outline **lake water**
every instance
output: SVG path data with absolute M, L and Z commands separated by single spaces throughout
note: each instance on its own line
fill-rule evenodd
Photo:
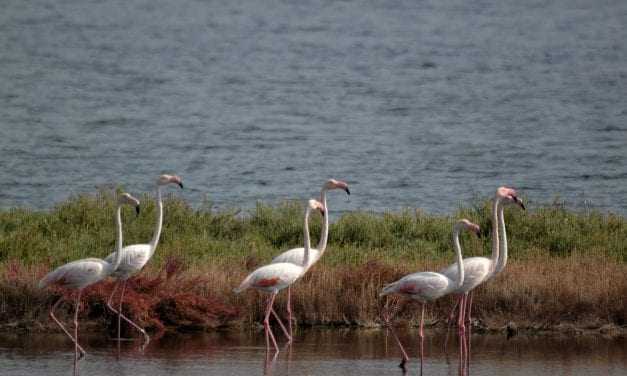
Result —
M 152 190 L 155 178 L 161 171 L 181 174 L 187 189 L 178 193 L 197 208 L 208 200 L 218 207 L 252 207 L 257 200 L 270 203 L 313 196 L 328 176 L 346 180 L 351 184 L 351 201 L 331 197 L 332 209 L 342 211 L 360 209 L 382 211 L 414 206 L 445 214 L 477 197 L 489 197 L 500 184 L 514 185 L 532 204 L 549 203 L 558 196 L 570 207 L 627 213 L 627 2 L 623 0 L 491 1 L 442 0 L 370 1 L 217 1 L 183 0 L 37 1 L 3 0 L 0 29 L 0 207 L 21 206 L 47 208 L 75 193 L 94 192 L 97 186 L 121 184 L 132 194 Z
M 141 353 L 132 342 L 124 342 L 118 360 L 116 342 L 92 336 L 88 338 L 86 350 L 89 354 L 80 364 L 81 375 L 97 376 L 140 375 L 159 376 L 190 375 L 362 375 L 401 375 L 401 371 L 397 366 L 401 357 L 392 338 L 383 330 L 308 330 L 300 332 L 291 349 L 281 351 L 276 359 L 267 359 L 263 332 L 246 334 L 242 333 L 181 335 L 165 337 L 155 340 Z M 574 337 L 516 336 L 509 340 L 499 335 L 474 335 L 471 350 L 470 375 L 548 375 L 553 376 L 568 375 L 627 375 L 627 340 L 588 336 Z M 61 335 L 50 334 L 29 336 L 0 336 L 0 367 L 3 376 L 70 375 L 72 371 L 73 348 L 71 343 Z M 442 350 L 442 332 L 428 332 L 426 340 L 426 356 L 423 375 L 458 375 L 458 360 L 454 345 L 446 357 Z M 417 374 L 419 364 L 416 332 L 398 333 L 412 358 L 408 366 L 408 374 Z

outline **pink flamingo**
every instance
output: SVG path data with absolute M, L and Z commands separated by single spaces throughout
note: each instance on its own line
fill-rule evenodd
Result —
M 107 301 L 107 307 L 113 312 L 118 315 L 118 342 L 121 338 L 121 319 L 123 319 L 132 326 L 144 335 L 144 347 L 148 344 L 150 338 L 144 329 L 122 314 L 122 306 L 127 280 L 133 275 L 139 272 L 148 262 L 154 254 L 159 240 L 162 228 L 163 218 L 162 187 L 172 183 L 184 188 L 180 177 L 175 175 L 164 175 L 159 176 L 156 182 L 156 211 L 157 219 L 152 240 L 147 244 L 139 244 L 129 245 L 123 248 L 120 252 L 122 260 L 118 268 L 113 272 L 111 276 L 117 279 L 113 289 Z M 119 304 L 117 311 L 111 304 L 115 293 L 120 284 L 122 284 L 122 288 L 119 300 Z M 113 252 L 104 259 L 108 262 L 112 262 L 116 256 L 117 252 Z
M 464 259 L 464 282 L 462 286 L 453 292 L 459 295 L 458 301 L 453 308 L 449 317 L 449 329 L 448 327 L 445 343 L 445 349 L 449 330 L 455 314 L 455 309 L 459 306 L 460 312 L 464 313 L 465 321 L 470 322 L 470 313 L 472 306 L 472 295 L 468 296 L 476 287 L 490 279 L 499 271 L 504 269 L 507 256 L 505 252 L 503 259 L 499 259 L 499 233 L 498 229 L 499 215 L 499 207 L 501 207 L 501 215 L 502 211 L 501 203 L 514 203 L 520 206 L 524 210 L 524 205 L 517 195 L 515 190 L 507 187 L 499 187 L 496 191 L 492 207 L 492 253 L 491 258 L 481 257 L 472 257 Z M 450 278 L 455 278 L 458 272 L 458 264 L 453 264 L 439 271 Z M 462 329 L 466 328 L 462 322 Z
M 239 293 L 249 288 L 253 288 L 257 290 L 270 293 L 264 320 L 264 325 L 267 349 L 270 349 L 269 338 L 271 338 L 277 354 L 279 350 L 275 337 L 269 325 L 269 316 L 274 311 L 272 307 L 276 296 L 279 291 L 291 285 L 305 273 L 309 264 L 310 256 L 310 238 L 308 225 L 308 221 L 311 210 L 318 209 L 323 213 L 325 208 L 320 202 L 313 199 L 309 199 L 304 218 L 304 257 L 301 265 L 288 262 L 270 264 L 257 269 L 247 276 L 238 288 L 234 289 L 234 293 Z M 285 334 L 288 335 L 284 325 L 276 314 L 274 313 L 277 320 Z
M 453 292 L 461 287 L 465 281 L 464 263 L 462 259 L 462 253 L 459 241 L 459 233 L 463 229 L 480 234 L 479 226 L 465 219 L 461 219 L 454 225 L 453 234 L 453 243 L 457 258 L 457 272 L 453 278 L 440 273 L 430 272 L 420 272 L 411 274 L 404 277 L 397 281 L 385 286 L 380 294 L 382 296 L 393 294 L 399 294 L 405 297 L 422 302 L 422 308 L 419 334 L 420 338 L 421 370 L 422 374 L 423 362 L 424 318 L 425 304 Z M 405 364 L 409 359 L 398 337 L 394 333 L 394 336 L 401 350 L 403 358 L 399 366 L 405 371 Z M 463 316 L 460 311 L 460 325 Z
M 127 204 L 135 206 L 137 214 L 139 214 L 139 201 L 128 193 L 124 193 L 119 196 L 117 205 L 116 220 L 118 232 L 116 250 L 114 254 L 114 258 L 112 262 L 96 258 L 90 258 L 74 261 L 59 267 L 46 275 L 39 283 L 39 287 L 42 288 L 53 285 L 73 290 L 77 290 L 76 299 L 76 307 L 74 315 L 74 336 L 72 336 L 62 323 L 55 317 L 54 312 L 63 299 L 63 297 L 59 298 L 55 304 L 51 307 L 50 316 L 61 328 L 64 332 L 75 344 L 74 369 L 74 373 L 77 374 L 77 363 L 86 353 L 78 342 L 78 314 L 81 295 L 84 288 L 103 280 L 112 274 L 120 264 L 122 256 L 120 251 L 122 248 L 122 235 L 121 212 L 122 205 Z
M 350 196 L 350 191 L 346 182 L 333 179 L 329 179 L 322 187 L 320 194 L 320 200 L 324 208 L 327 215 L 325 215 L 321 235 L 317 249 L 309 249 L 310 257 L 306 267 L 305 273 L 322 257 L 326 250 L 328 235 L 329 220 L 327 202 L 327 191 L 335 189 L 342 189 Z M 295 248 L 284 252 L 272 259 L 271 264 L 288 262 L 298 265 L 303 265 L 304 253 L 304 248 Z M 287 305 L 289 332 L 288 342 L 292 342 L 292 320 L 291 297 L 291 285 L 287 287 Z M 273 313 L 278 320 L 274 310 Z

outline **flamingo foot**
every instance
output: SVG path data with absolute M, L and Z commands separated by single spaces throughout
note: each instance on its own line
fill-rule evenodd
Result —
M 406 365 L 407 362 L 406 359 L 403 358 L 401 361 L 401 363 L 397 366 L 403 370 L 403 373 L 406 373 L 407 372 Z

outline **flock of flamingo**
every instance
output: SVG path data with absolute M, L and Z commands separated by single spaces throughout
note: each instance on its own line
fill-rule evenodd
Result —
M 466 343 L 466 325 L 471 322 L 472 290 L 504 270 L 507 260 L 507 242 L 503 210 L 506 205 L 514 204 L 526 209 L 513 188 L 498 187 L 492 205 L 492 253 L 490 258 L 482 257 L 463 258 L 459 238 L 462 229 L 480 235 L 479 226 L 466 219 L 461 219 L 453 226 L 453 247 L 456 254 L 456 262 L 437 272 L 422 271 L 410 274 L 383 287 L 380 296 L 395 295 L 420 302 L 422 306 L 419 334 L 420 342 L 421 374 L 424 361 L 423 349 L 425 304 L 449 294 L 457 295 L 458 299 L 449 316 L 449 331 L 457 312 L 457 324 L 460 337 L 460 374 L 464 374 L 464 365 L 469 360 L 464 356 L 470 343 Z M 121 340 L 121 320 L 125 321 L 140 332 L 144 338 L 143 347 L 151 340 L 145 330 L 122 313 L 122 303 L 127 280 L 142 270 L 154 254 L 158 244 L 162 228 L 163 216 L 162 188 L 173 183 L 183 188 L 182 179 L 175 175 L 162 175 L 157 179 L 156 190 L 157 221 L 153 237 L 148 244 L 136 244 L 123 247 L 121 210 L 124 205 L 134 206 L 139 216 L 139 200 L 127 193 L 118 194 L 116 214 L 117 235 L 116 250 L 104 259 L 92 258 L 77 260 L 61 266 L 47 274 L 38 284 L 42 288 L 52 285 L 76 291 L 76 307 L 74 313 L 74 331 L 73 336 L 54 314 L 64 297 L 59 298 L 51 307 L 50 316 L 75 345 L 74 371 L 77 375 L 77 363 L 87 354 L 78 342 L 78 314 L 82 290 L 109 277 L 116 278 L 116 283 L 107 301 L 107 307 L 118 316 L 117 341 Z M 273 315 L 290 345 L 293 339 L 291 299 L 291 286 L 303 276 L 323 255 L 327 247 L 329 220 L 327 198 L 327 191 L 339 189 L 350 195 L 348 184 L 331 178 L 322 187 L 319 200 L 313 199 L 308 200 L 304 215 L 304 247 L 291 249 L 275 257 L 270 264 L 258 268 L 248 275 L 233 292 L 239 293 L 250 288 L 269 293 L 263 322 L 267 351 L 271 350 L 270 341 L 277 355 L 280 349 L 270 326 L 270 316 Z M 318 248 L 310 248 L 309 217 L 313 210 L 319 210 L 324 219 Z M 288 327 L 286 327 L 272 306 L 279 291 L 287 288 Z M 398 337 L 391 330 L 403 356 L 399 366 L 405 371 L 409 357 Z M 116 310 L 113 303 L 115 294 L 121 284 L 121 291 Z M 383 315 L 385 323 L 391 327 L 389 315 Z

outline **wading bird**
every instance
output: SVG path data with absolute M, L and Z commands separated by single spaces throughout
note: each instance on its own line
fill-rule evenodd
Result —
M 404 277 L 397 281 L 385 286 L 379 296 L 384 296 L 392 294 L 398 294 L 410 299 L 416 300 L 422 303 L 420 329 L 419 333 L 420 339 L 421 369 L 422 374 L 423 360 L 423 350 L 424 330 L 423 332 L 425 304 L 453 292 L 462 286 L 465 281 L 464 265 L 461 248 L 459 241 L 459 234 L 462 228 L 480 235 L 479 226 L 465 219 L 461 219 L 454 225 L 453 234 L 453 243 L 456 254 L 457 262 L 457 272 L 453 278 L 440 273 L 432 272 L 420 272 L 411 274 Z M 410 359 L 392 328 L 392 332 L 401 350 L 403 358 L 399 366 L 405 371 L 405 363 Z M 463 318 L 461 311 L 460 313 L 460 326 Z
M 247 276 L 238 288 L 234 289 L 234 293 L 239 293 L 249 288 L 253 288 L 257 290 L 270 293 L 263 324 L 265 331 L 267 349 L 270 349 L 269 338 L 271 338 L 276 351 L 278 352 L 279 350 L 276 340 L 269 325 L 269 316 L 273 310 L 272 306 L 276 296 L 279 291 L 291 285 L 305 273 L 310 260 L 310 238 L 308 224 L 309 217 L 311 210 L 318 209 L 324 213 L 324 207 L 318 200 L 310 199 L 306 208 L 304 218 L 304 257 L 301 265 L 288 262 L 270 264 L 257 269 Z M 287 337 L 288 334 L 284 326 L 279 318 L 275 315 L 277 320 Z
M 329 179 L 322 187 L 320 194 L 320 200 L 325 210 L 326 215 L 324 215 L 323 224 L 320 238 L 317 249 L 309 249 L 310 255 L 308 263 L 306 267 L 306 272 L 322 257 L 326 250 L 328 235 L 329 219 L 327 201 L 327 193 L 329 190 L 340 189 L 344 190 L 350 196 L 350 191 L 346 182 L 333 179 Z M 289 250 L 284 252 L 272 259 L 271 264 L 288 262 L 298 265 L 303 265 L 304 253 L 304 247 Z M 287 291 L 288 296 L 287 299 L 288 324 L 289 328 L 288 342 L 292 342 L 292 320 L 291 297 L 291 286 L 288 286 Z M 273 313 L 277 319 L 279 319 L 273 309 Z
M 74 336 L 72 336 L 62 323 L 55 317 L 54 312 L 63 299 L 63 296 L 51 307 L 50 316 L 61 328 L 65 333 L 75 344 L 74 373 L 77 374 L 77 363 L 85 354 L 85 352 L 78 342 L 78 313 L 82 290 L 86 287 L 103 280 L 112 274 L 120 264 L 121 260 L 122 238 L 121 209 L 124 204 L 134 205 L 139 215 L 139 201 L 128 193 L 124 193 L 119 196 L 117 204 L 116 221 L 118 231 L 116 249 L 113 260 L 109 261 L 96 258 L 90 258 L 74 261 L 59 267 L 46 275 L 39 283 L 39 287 L 42 288 L 53 285 L 73 290 L 76 290 L 76 306 L 74 316 Z
M 156 249 L 162 228 L 163 216 L 162 187 L 171 184 L 176 184 L 183 188 L 181 178 L 175 175 L 167 175 L 163 174 L 157 179 L 156 186 L 156 212 L 157 218 L 152 240 L 147 244 L 139 244 L 129 245 L 121 249 L 121 261 L 119 266 L 111 276 L 117 279 L 110 296 L 107 301 L 107 307 L 113 312 L 118 315 L 118 341 L 120 340 L 121 330 L 121 319 L 123 319 L 143 334 L 145 340 L 143 346 L 146 346 L 150 339 L 146 331 L 127 317 L 122 314 L 122 304 L 127 280 L 142 269 L 152 257 Z M 119 304 L 117 311 L 112 305 L 113 297 L 120 284 L 122 284 L 122 288 L 119 300 Z M 112 253 L 104 259 L 111 263 L 117 253 Z
M 462 286 L 453 293 L 459 294 L 458 301 L 453 308 L 449 317 L 449 329 L 455 314 L 455 309 L 459 307 L 460 312 L 464 312 L 465 317 L 465 321 L 469 322 L 471 317 L 472 299 L 472 295 L 468 296 L 477 286 L 493 277 L 496 274 L 504 269 L 507 258 L 506 245 L 504 249 L 504 257 L 499 255 L 499 233 L 498 229 L 499 215 L 499 209 L 500 207 L 501 220 L 504 221 L 502 217 L 502 204 L 509 203 L 513 203 L 518 205 L 524 210 L 525 208 L 522 202 L 517 196 L 515 190 L 507 187 L 499 187 L 496 191 L 492 207 L 492 253 L 491 258 L 481 257 L 472 257 L 464 259 L 464 282 Z M 439 271 L 450 278 L 455 278 L 458 272 L 457 264 L 453 264 Z M 447 328 L 447 339 L 449 330 Z M 503 231 L 505 229 L 503 221 Z

